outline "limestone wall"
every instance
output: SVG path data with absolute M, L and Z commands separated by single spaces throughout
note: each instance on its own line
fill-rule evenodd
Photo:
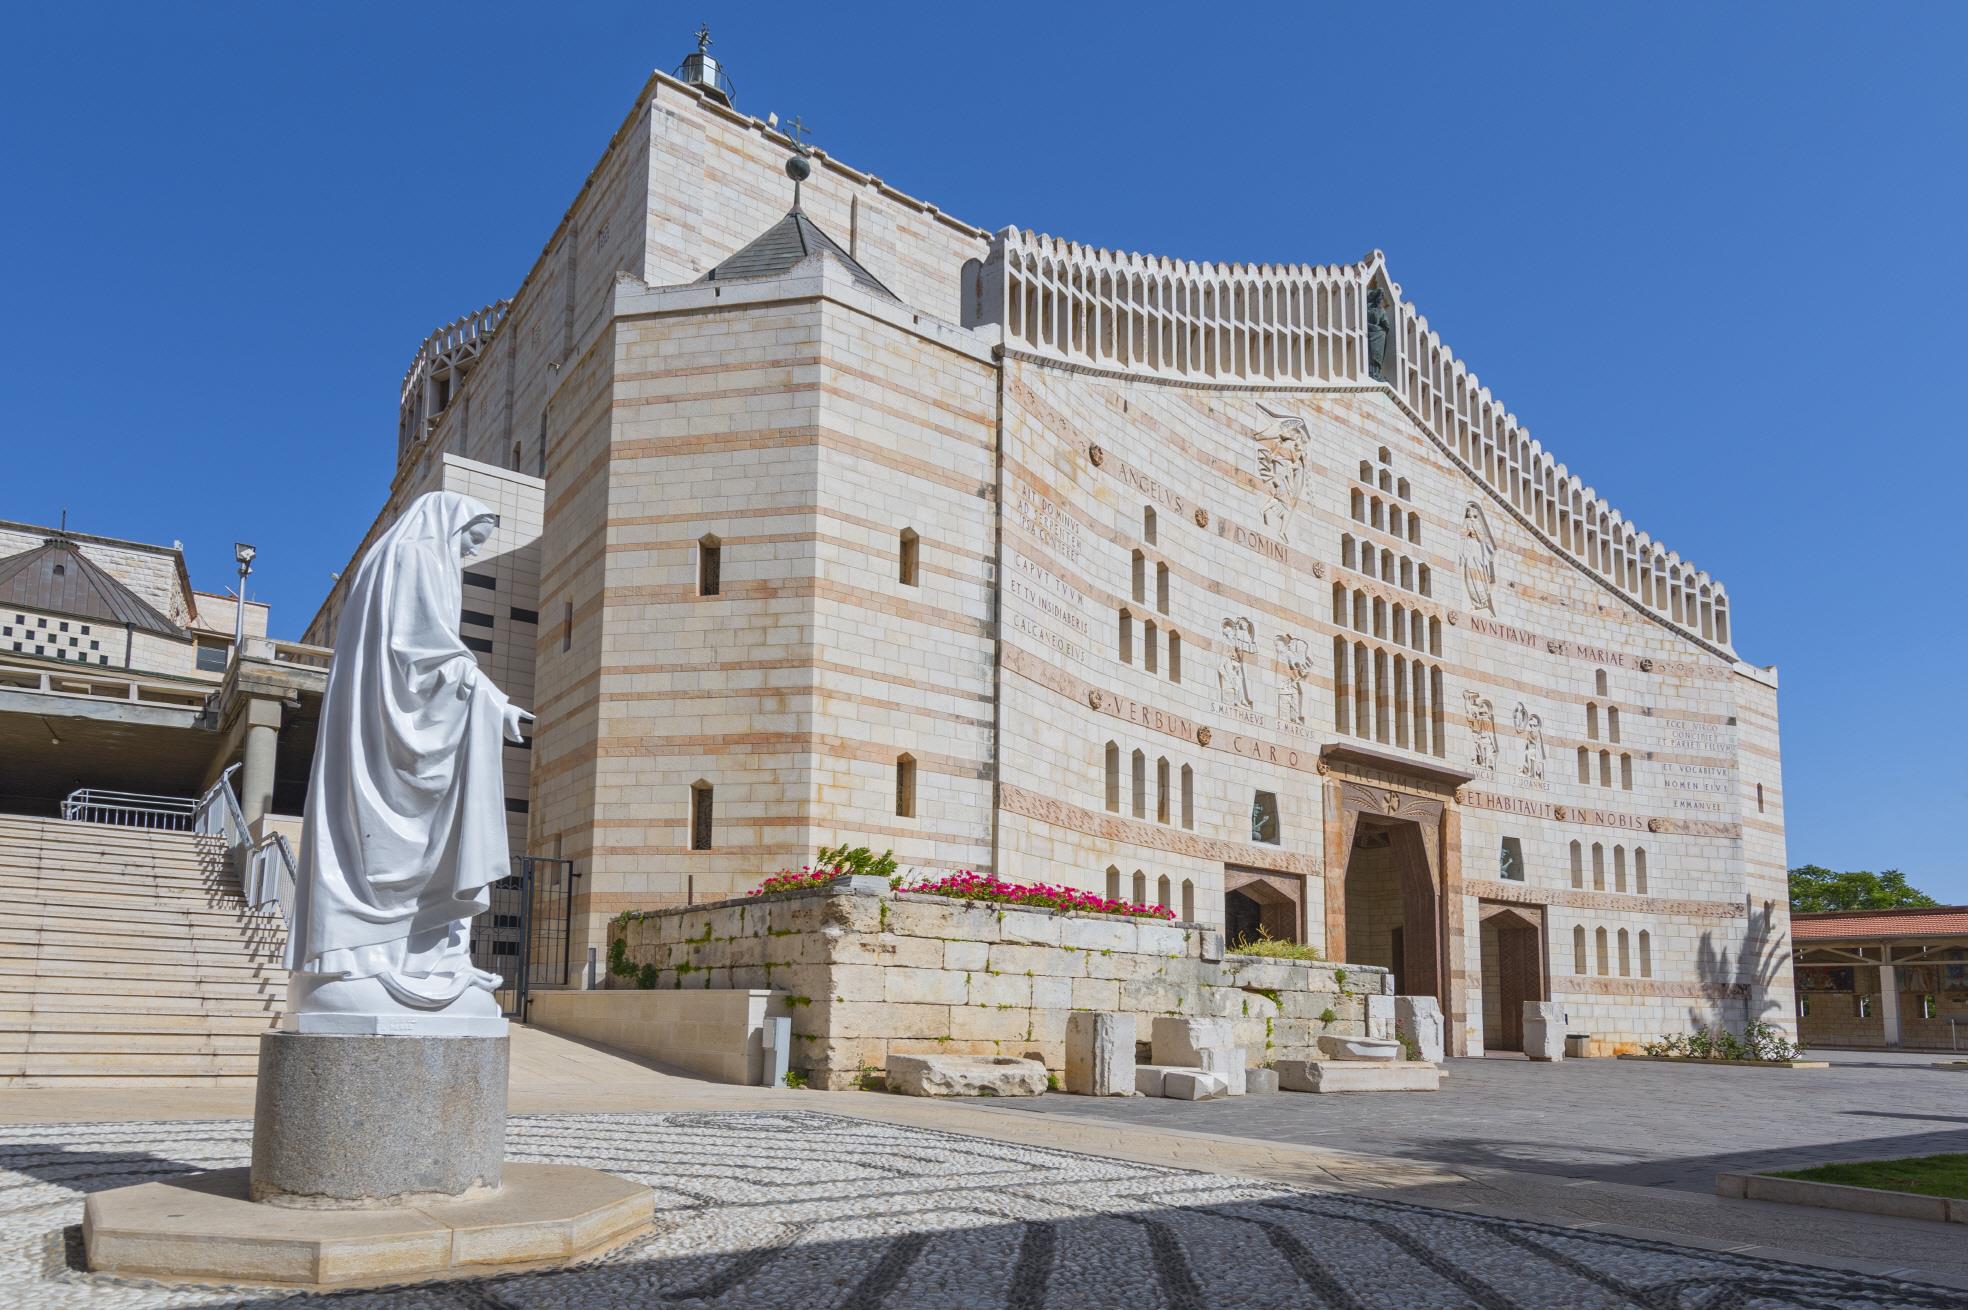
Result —
M 641 980 L 610 974 L 609 988 L 767 988 L 784 994 L 796 1035 L 792 1067 L 806 1071 L 813 1086 L 842 1090 L 898 1053 L 1027 1054 L 1063 1071 L 1066 1018 L 1074 1009 L 1133 1012 L 1144 1040 L 1156 1014 L 1230 1017 L 1250 1064 L 1311 1056 L 1319 1034 L 1363 1035 L 1366 993 L 1381 994 L 1391 980 L 1383 969 L 1230 957 L 1216 960 L 1221 934 L 1195 925 L 996 907 L 907 893 L 836 891 L 784 895 L 651 912 L 614 929 L 620 964 L 648 974 Z

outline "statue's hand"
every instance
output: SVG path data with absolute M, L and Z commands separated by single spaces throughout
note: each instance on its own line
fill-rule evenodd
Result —
M 533 714 L 516 705 L 508 703 L 505 707 L 503 718 L 505 739 L 518 744 L 524 741 L 520 724 L 536 720 Z

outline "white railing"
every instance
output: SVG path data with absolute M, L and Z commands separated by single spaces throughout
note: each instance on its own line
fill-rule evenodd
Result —
M 113 825 L 158 830 L 193 831 L 199 802 L 187 798 L 98 789 L 79 789 L 66 796 L 61 807 L 61 817 L 67 821 Z
M 223 838 L 228 850 L 245 847 L 249 841 L 248 829 L 240 806 L 231 786 L 231 780 L 242 766 L 235 764 L 225 768 L 218 780 L 196 801 L 194 829 L 199 834 Z
M 244 895 L 248 906 L 257 910 L 278 909 L 283 923 L 289 920 L 293 900 L 298 866 L 283 834 L 275 832 L 248 853 L 243 881 Z
M 198 800 L 195 832 L 222 839 L 229 868 L 239 878 L 246 906 L 255 911 L 278 910 L 283 929 L 291 920 L 298 865 L 284 836 L 275 831 L 255 846 L 230 781 L 241 766 L 234 764 L 225 770 L 218 781 Z

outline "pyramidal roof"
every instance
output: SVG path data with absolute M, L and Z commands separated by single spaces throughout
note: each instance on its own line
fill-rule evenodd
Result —
M 722 281 L 783 275 L 812 257 L 829 256 L 841 262 L 856 283 L 900 304 L 899 299 L 850 254 L 812 222 L 797 205 L 779 221 L 746 246 L 711 269 L 704 281 Z
M 188 638 L 188 633 L 82 554 L 73 541 L 60 536 L 47 538 L 42 545 L 0 560 L 0 603 L 131 626 L 145 631 L 180 639 Z

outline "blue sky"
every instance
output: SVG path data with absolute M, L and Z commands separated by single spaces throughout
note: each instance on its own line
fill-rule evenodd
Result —
M 1968 808 L 1963 701 L 1950 655 L 1964 644 L 1959 537 L 1968 407 L 1958 398 L 1968 123 L 1968 7 L 1956 5 L 1053 5 L 816 7 L 810 4 L 148 5 L 16 6 L 0 56 L 0 515 L 186 545 L 197 585 L 222 587 L 236 537 L 262 547 L 254 595 L 274 602 L 276 634 L 296 636 L 381 500 L 391 467 L 399 378 L 429 329 L 516 287 L 652 66 L 673 67 L 707 18 L 747 111 L 804 115 L 819 146 L 985 228 L 1016 224 L 1111 247 L 1218 260 L 1347 261 L 1380 246 L 1409 297 L 1541 441 L 1648 530 L 1728 584 L 1742 656 L 1780 666 L 1791 862 L 1902 870 L 1940 898 L 1968 903 L 1968 869 L 1954 826 Z

